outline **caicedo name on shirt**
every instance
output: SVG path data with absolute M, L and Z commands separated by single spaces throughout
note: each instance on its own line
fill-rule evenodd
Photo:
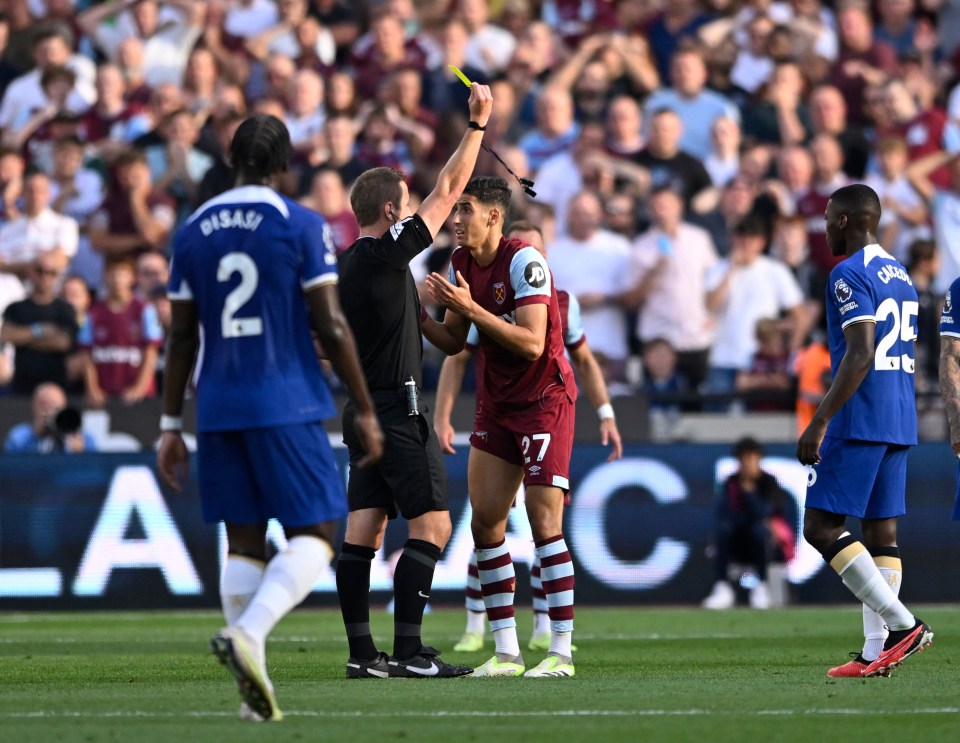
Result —
M 223 209 L 212 213 L 200 223 L 201 232 L 205 237 L 220 229 L 243 229 L 254 231 L 259 227 L 264 218 L 264 214 L 252 209 L 245 210 L 239 209 Z

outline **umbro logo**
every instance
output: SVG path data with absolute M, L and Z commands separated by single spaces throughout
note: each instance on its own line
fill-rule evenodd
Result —
M 530 474 L 531 475 L 535 476 L 539 474 L 541 470 L 541 467 L 537 465 L 533 465 L 528 470 Z

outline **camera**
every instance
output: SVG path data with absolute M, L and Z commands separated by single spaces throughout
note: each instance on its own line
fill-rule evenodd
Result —
M 64 450 L 65 442 L 67 437 L 77 433 L 81 430 L 82 424 L 81 412 L 68 406 L 54 412 L 48 417 L 45 431 L 46 435 L 54 440 L 55 446 L 58 450 Z

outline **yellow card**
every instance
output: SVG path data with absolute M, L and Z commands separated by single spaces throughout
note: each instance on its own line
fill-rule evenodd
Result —
M 453 65 L 449 65 L 449 67 L 464 84 L 469 88 L 472 86 L 472 82 L 466 77 L 460 69 Z

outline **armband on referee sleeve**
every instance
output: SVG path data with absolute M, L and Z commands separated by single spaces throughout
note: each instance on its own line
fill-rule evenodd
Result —
M 615 415 L 614 410 L 612 404 L 608 402 L 602 405 L 597 408 L 597 412 L 598 416 L 601 421 L 607 419 L 615 419 Z

